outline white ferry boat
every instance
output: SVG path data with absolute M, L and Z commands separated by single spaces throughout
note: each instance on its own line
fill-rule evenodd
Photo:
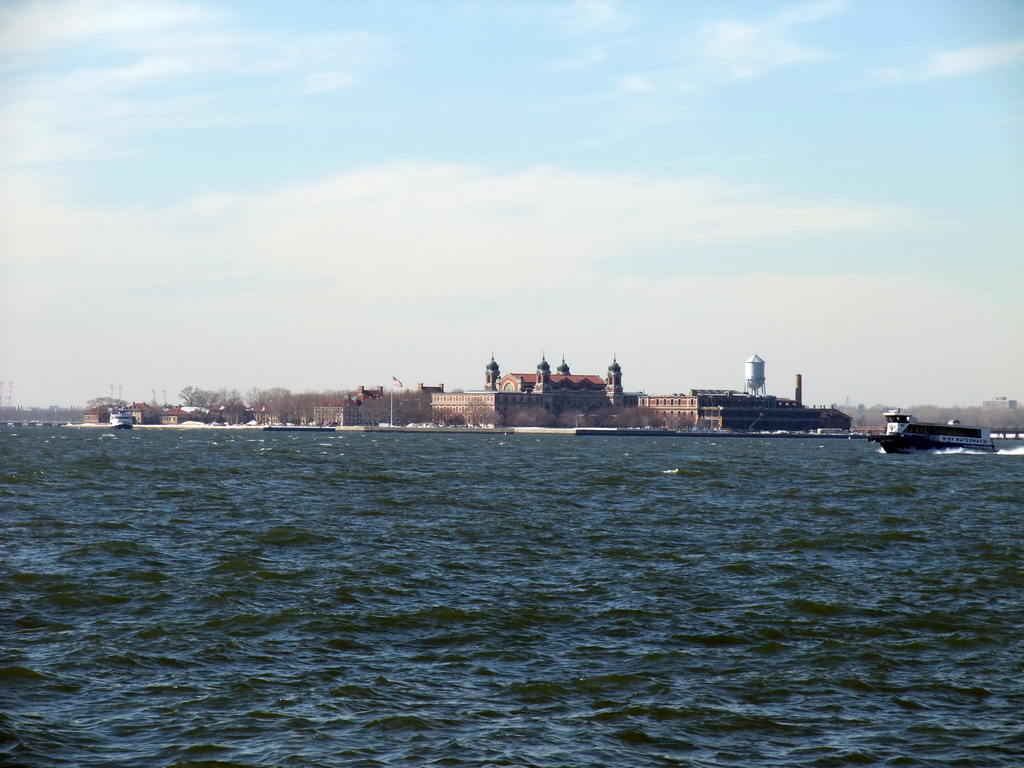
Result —
M 967 449 L 991 452 L 996 450 L 991 435 L 991 430 L 987 427 L 961 425 L 959 421 L 952 420 L 945 424 L 919 422 L 912 414 L 904 413 L 898 409 L 884 413 L 886 421 L 886 430 L 884 434 L 869 437 L 869 441 L 878 442 L 886 453 L 908 453 L 918 451 L 927 451 L 957 449 Z
M 131 414 L 121 411 L 111 412 L 109 423 L 111 428 L 116 429 L 132 429 L 134 421 Z

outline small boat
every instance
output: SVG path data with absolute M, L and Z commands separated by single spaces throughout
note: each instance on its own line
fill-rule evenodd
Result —
M 116 429 L 132 429 L 134 421 L 131 414 L 121 411 L 111 412 L 109 423 L 111 428 Z
M 991 436 L 991 430 L 987 427 L 961 425 L 958 420 L 952 420 L 945 424 L 920 422 L 911 414 L 897 410 L 885 412 L 886 428 L 885 434 L 869 436 L 869 441 L 879 443 L 886 453 L 909 453 L 919 451 L 928 451 L 958 449 L 967 449 L 994 453 L 996 449 Z

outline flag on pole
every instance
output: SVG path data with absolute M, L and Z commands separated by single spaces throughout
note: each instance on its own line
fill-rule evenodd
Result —
M 403 388 L 404 386 L 401 381 L 394 376 L 392 376 L 392 382 L 393 386 L 399 388 Z

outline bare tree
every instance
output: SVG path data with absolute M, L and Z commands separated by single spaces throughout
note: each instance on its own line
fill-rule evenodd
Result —
M 219 404 L 237 406 L 244 406 L 245 402 L 239 390 L 232 388 L 224 388 L 214 393 L 212 400 Z
M 247 406 L 254 410 L 257 410 L 267 405 L 267 398 L 263 389 L 256 387 L 252 387 L 245 393 L 244 400 Z
M 314 422 L 314 409 L 326 398 L 323 392 L 304 392 L 303 393 L 293 394 L 290 397 L 289 409 L 291 420 L 295 423 L 306 425 Z
M 432 419 L 431 397 L 429 393 L 415 392 L 406 392 L 396 396 L 396 405 L 400 398 L 402 405 L 402 416 L 405 423 L 430 423 Z
M 506 416 L 505 421 L 508 426 L 519 426 L 550 427 L 555 425 L 556 421 L 556 417 L 543 408 L 539 407 L 527 407 L 510 410 Z
M 122 399 L 107 397 L 100 397 L 89 400 L 87 404 L 87 409 L 102 408 L 110 410 L 120 410 L 128 406 L 128 402 Z
M 562 427 L 578 427 L 584 419 L 584 415 L 581 409 L 577 408 L 569 408 L 559 413 L 556 419 L 556 425 Z
M 183 405 L 208 408 L 215 404 L 215 400 L 217 396 L 216 392 L 202 389 L 191 385 L 186 387 L 179 392 L 179 397 Z

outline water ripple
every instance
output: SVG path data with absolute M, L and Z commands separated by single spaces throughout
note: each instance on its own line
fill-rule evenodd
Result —
M 0 494 L 5 512 L 0 585 L 7 620 L 0 658 L 0 763 L 21 766 L 490 766 L 1017 765 L 1024 748 L 1020 726 L 1024 564 L 1022 453 L 889 457 L 855 441 L 594 439 L 531 436 L 144 432 L 117 435 L 86 430 L 38 430 L 31 434 L 0 433 Z

